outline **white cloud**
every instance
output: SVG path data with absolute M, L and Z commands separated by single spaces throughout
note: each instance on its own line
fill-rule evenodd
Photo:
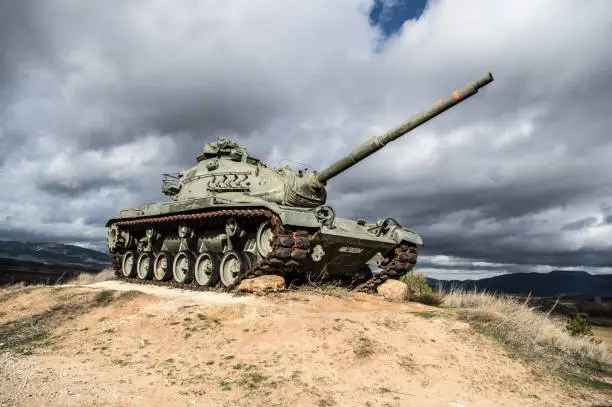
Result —
M 104 241 L 103 222 L 121 209 L 160 199 L 161 174 L 191 166 L 203 144 L 221 134 L 236 134 L 250 152 L 277 165 L 281 159 L 300 161 L 321 170 L 370 137 L 381 134 L 489 70 L 496 80 L 471 98 L 329 182 L 330 198 L 340 216 L 394 217 L 424 234 L 424 256 L 447 256 L 443 266 L 469 271 L 474 265 L 499 270 L 511 254 L 534 267 L 546 260 L 555 268 L 588 262 L 583 267 L 601 267 L 603 253 L 610 250 L 610 226 L 603 221 L 612 211 L 601 205 L 612 197 L 612 176 L 606 167 L 612 152 L 608 131 L 612 123 L 608 110 L 612 77 L 612 56 L 607 39 L 612 37 L 612 4 L 608 1 L 537 0 L 533 1 L 435 0 L 418 21 L 409 21 L 380 54 L 375 52 L 378 30 L 368 25 L 368 1 L 210 1 L 178 3 L 167 0 L 79 3 L 57 0 L 29 11 L 45 18 L 29 35 L 41 34 L 47 47 L 26 62 L 10 59 L 0 62 L 19 74 L 7 76 L 10 101 L 0 109 L 0 161 L 2 169 L 0 206 L 11 220 L 0 225 L 8 233 L 26 232 L 71 241 Z M 592 216 L 599 221 L 580 230 L 562 230 L 565 224 Z M 12 46 L 18 56 L 26 33 L 11 33 Z

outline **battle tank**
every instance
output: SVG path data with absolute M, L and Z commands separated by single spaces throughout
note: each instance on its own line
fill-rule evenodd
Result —
M 370 223 L 335 217 L 334 208 L 326 204 L 326 183 L 381 148 L 476 93 L 482 87 L 493 81 L 492 73 L 488 73 L 381 136 L 372 138 L 359 146 L 349 154 L 322 171 L 294 170 L 287 166 L 275 170 L 251 155 L 233 140 L 221 137 L 215 142 L 206 143 L 194 166 L 177 174 L 164 174 L 162 193 L 170 197 L 170 202 L 151 203 L 139 208 L 120 210 L 119 217 L 108 220 L 108 246 L 114 271 L 118 278 L 133 282 L 168 285 L 201 290 L 211 289 L 232 290 L 244 279 L 270 274 L 275 274 L 301 282 L 314 278 L 320 281 L 334 279 L 342 281 L 359 291 L 371 291 L 388 279 L 398 279 L 416 266 L 419 245 L 424 245 L 420 235 L 389 217 Z M 375 266 L 380 272 L 374 276 L 369 266 Z

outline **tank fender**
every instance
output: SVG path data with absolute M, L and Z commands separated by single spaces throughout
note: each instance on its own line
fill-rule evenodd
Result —
M 149 216 L 155 217 L 197 212 L 198 207 L 207 210 L 240 209 L 249 209 L 266 208 L 277 214 L 283 224 L 300 227 L 313 228 L 319 228 L 320 224 L 313 211 L 304 211 L 296 210 L 292 208 L 275 204 L 271 202 L 257 203 L 248 202 L 240 203 L 221 203 L 199 202 L 194 200 L 185 202 L 175 203 L 164 203 L 169 206 L 165 210 L 149 211 L 149 214 L 142 208 L 137 208 L 122 211 L 121 216 L 114 218 L 108 220 L 105 226 L 108 227 L 115 221 L 124 221 Z
M 313 228 L 319 228 L 320 224 L 313 212 L 308 212 L 296 211 L 284 208 L 281 208 L 276 210 L 283 224 L 288 225 L 300 227 Z
M 419 245 L 423 245 L 423 240 L 421 236 L 414 231 L 405 227 L 393 227 L 389 232 L 388 236 L 392 239 L 398 244 L 399 244 L 405 241 L 413 243 Z

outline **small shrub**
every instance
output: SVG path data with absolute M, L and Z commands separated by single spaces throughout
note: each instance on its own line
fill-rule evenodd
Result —
M 427 280 L 425 276 L 421 274 L 416 274 L 412 271 L 399 278 L 403 282 L 408 285 L 408 293 L 410 297 L 418 297 L 430 294 L 432 293 L 432 288 L 428 286 Z
M 142 294 L 138 291 L 134 290 L 130 290 L 128 291 L 123 292 L 119 295 L 119 299 L 125 300 L 129 300 L 133 299 L 139 295 Z
M 592 336 L 593 332 L 587 316 L 585 313 L 579 313 L 573 318 L 569 319 L 565 328 L 571 336 L 579 336 L 577 337 L 586 336 Z
M 358 338 L 354 345 L 354 349 L 353 350 L 355 355 L 359 358 L 366 358 L 370 356 L 375 353 L 374 348 L 374 343 L 368 338 L 363 336 Z
M 100 306 L 105 306 L 109 304 L 113 301 L 114 296 L 112 291 L 108 290 L 103 290 L 96 294 L 95 298 L 94 296 L 94 301 L 95 305 Z
M 425 276 L 421 274 L 415 274 L 411 271 L 400 278 L 400 281 L 404 282 L 408 287 L 408 299 L 410 300 L 428 305 L 439 306 L 443 301 L 444 295 L 441 293 L 434 293 L 432 289 L 428 284 Z

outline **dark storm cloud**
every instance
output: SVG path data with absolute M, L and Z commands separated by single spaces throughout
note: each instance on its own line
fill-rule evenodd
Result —
M 551 228 L 548 221 L 536 221 L 533 217 L 542 212 L 573 207 L 581 202 L 591 202 L 598 179 L 581 180 L 562 177 L 554 180 L 538 179 L 526 180 L 525 184 L 511 184 L 462 190 L 447 191 L 443 190 L 429 194 L 420 193 L 418 188 L 394 189 L 390 187 L 372 198 L 357 200 L 362 204 L 353 204 L 351 209 L 341 215 L 353 215 L 372 220 L 388 216 L 396 217 L 401 223 L 418 231 L 425 239 L 425 247 L 421 253 L 428 255 L 447 255 L 459 258 L 502 263 L 534 264 L 546 264 L 558 266 L 581 265 L 596 267 L 612 267 L 608 247 L 590 249 L 586 247 L 576 250 L 563 249 L 556 240 L 561 232 L 576 232 L 599 223 L 595 217 L 584 218 L 567 224 L 561 223 L 555 228 Z M 496 226 L 480 231 L 479 226 L 483 221 Z M 446 228 L 437 229 L 446 224 Z M 608 194 L 599 197 L 604 199 Z M 546 227 L 540 230 L 543 223 Z
M 68 198 L 80 196 L 93 190 L 97 190 L 101 188 L 116 187 L 122 186 L 126 184 L 124 181 L 120 181 L 105 179 L 93 179 L 91 178 L 81 182 L 68 184 L 52 180 L 41 180 L 37 185 L 41 190 L 54 195 L 61 195 Z
M 172 86 L 166 87 L 162 83 L 154 81 L 146 82 L 147 78 L 141 79 L 139 84 L 127 83 L 121 91 L 107 96 L 108 101 L 100 101 L 98 107 L 106 111 L 106 106 L 113 106 L 110 110 L 116 109 L 117 127 L 110 129 L 95 129 L 88 133 L 84 133 L 78 140 L 78 148 L 83 149 L 94 148 L 99 149 L 139 139 L 148 129 L 153 129 L 160 134 L 182 134 L 181 142 L 186 143 L 192 148 L 202 139 L 207 139 L 217 132 L 228 132 L 242 134 L 265 127 L 272 116 L 279 113 L 281 100 L 272 94 L 268 94 L 264 84 L 258 89 L 237 89 L 228 92 L 227 88 L 236 88 L 230 84 L 216 83 L 211 86 L 205 86 L 201 83 L 183 83 L 184 77 L 179 76 L 175 78 L 167 78 Z M 126 119 L 122 118 L 123 112 L 131 112 L 131 117 Z
M 475 236 L 471 235 L 466 236 L 459 234 L 453 236 L 447 233 L 430 233 L 428 237 L 430 243 L 420 253 L 428 256 L 437 253 L 451 254 L 455 257 L 477 261 L 494 261 L 500 264 L 517 264 L 521 267 L 514 267 L 515 270 L 530 271 L 528 266 L 539 265 L 549 265 L 555 267 L 612 267 L 612 263 L 608 252 L 602 250 L 586 249 L 572 251 L 566 250 L 555 250 L 551 245 L 541 244 L 549 239 L 550 235 L 546 234 L 533 235 L 528 239 L 520 236 L 525 232 L 518 230 L 513 232 L 501 229 L 497 231 Z M 540 244 L 529 246 L 536 239 Z M 488 270 L 494 270 L 490 266 Z M 506 266 L 505 269 L 512 266 Z
M 44 34 L 41 29 L 41 19 L 36 10 L 40 6 L 32 2 L 16 0 L 4 0 L 0 5 L 0 95 L 6 97 L 6 92 L 12 90 L 12 86 L 20 73 L 19 68 L 27 65 L 36 63 L 38 59 L 44 56 L 47 45 Z
M 563 231 L 572 231 L 581 230 L 587 227 L 597 224 L 597 219 L 594 217 L 587 217 L 589 218 L 582 219 L 562 225 L 564 226 L 560 229 Z
M 12 116 L 13 120 L 3 121 L 2 147 L 6 153 L 36 135 L 19 126 L 23 114 L 40 123 L 38 129 L 53 133 L 56 138 L 71 145 L 75 152 L 91 149 L 106 149 L 140 139 L 147 133 L 182 135 L 181 142 L 188 150 L 202 144 L 200 139 L 224 131 L 242 134 L 262 128 L 282 110 L 287 101 L 273 75 L 283 67 L 266 67 L 257 62 L 257 50 L 250 50 L 243 56 L 230 45 L 214 52 L 215 44 L 207 41 L 192 42 L 192 36 L 214 34 L 215 18 L 201 17 L 201 27 L 172 27 L 182 38 L 173 39 L 141 15 L 143 2 L 106 2 L 102 4 L 79 4 L 59 0 L 40 3 L 39 7 L 27 6 L 25 1 L 2 5 L 11 20 L 2 26 L 2 63 L 6 88 L 15 90 L 8 99 L 2 117 Z M 174 17 L 171 13 L 157 22 L 173 24 Z M 36 104 L 28 102 L 25 98 L 39 99 Z M 185 13 L 190 11 L 177 9 L 169 12 Z M 175 157 L 177 163 L 184 157 Z
M 472 0 L 469 5 L 448 1 L 432 1 L 418 21 L 408 21 L 379 54 L 374 50 L 380 31 L 367 23 L 371 2 L 261 2 L 237 1 L 211 4 L 137 0 L 84 3 L 54 1 L 2 3 L 0 17 L 10 16 L 0 27 L 0 84 L 0 144 L 1 188 L 11 193 L 0 198 L 0 208 L 9 218 L 0 221 L 1 238 L 14 237 L 103 243 L 106 233 L 102 225 L 120 209 L 167 198 L 160 191 L 162 175 L 192 166 L 204 143 L 222 135 L 236 138 L 253 154 L 275 166 L 285 158 L 323 169 L 372 136 L 377 136 L 490 70 L 496 80 L 472 97 L 329 182 L 329 200 L 340 216 L 374 219 L 391 215 L 424 236 L 422 267 L 487 272 L 513 271 L 535 265 L 610 267 L 612 177 L 607 164 L 612 153 L 610 103 L 612 92 L 612 58 L 606 41 L 612 34 L 612 10 L 608 1 L 595 1 L 586 6 L 570 0 L 525 2 Z M 450 263 L 435 260 L 448 255 Z
M 44 34 L 43 21 L 36 9 L 45 7 L 32 2 L 15 0 L 8 0 L 0 2 L 0 167 L 4 164 L 9 152 L 30 136 L 10 126 L 11 107 L 19 100 L 19 82 L 25 79 L 24 71 L 46 59 L 48 55 L 48 48 L 49 44 Z

